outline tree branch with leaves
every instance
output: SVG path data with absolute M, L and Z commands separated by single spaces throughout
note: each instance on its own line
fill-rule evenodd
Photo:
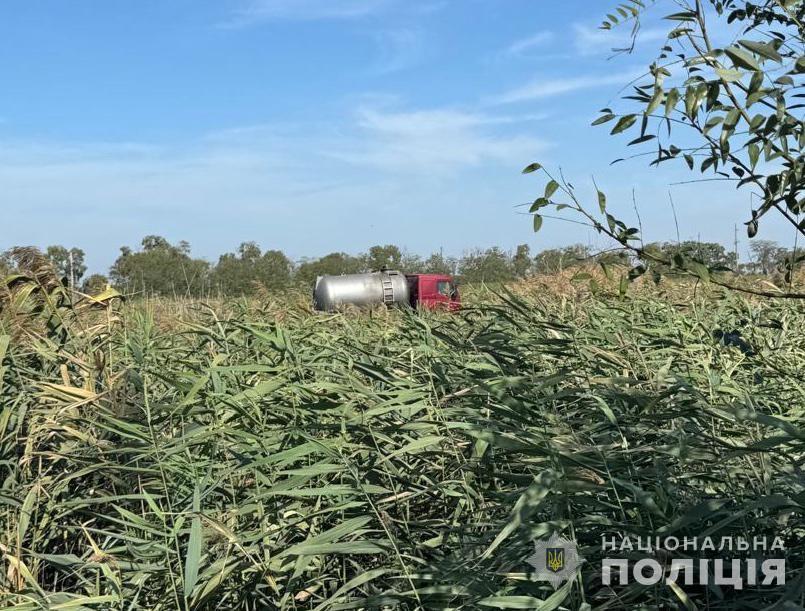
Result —
M 805 182 L 805 127 L 802 120 L 803 76 L 805 72 L 804 36 L 805 4 L 800 0 L 763 0 L 755 3 L 744 0 L 674 1 L 675 11 L 664 18 L 672 25 L 657 58 L 624 98 L 633 107 L 620 113 L 606 107 L 592 125 L 613 123 L 610 134 L 632 133 L 628 146 L 650 146 L 651 166 L 681 160 L 704 180 L 721 180 L 733 183 L 737 189 L 749 189 L 754 204 L 745 223 L 748 237 L 754 238 L 766 214 L 777 213 L 805 237 L 805 200 L 802 193 Z M 586 223 L 633 253 L 641 261 L 629 276 L 634 280 L 655 263 L 728 287 L 763 296 L 805 298 L 805 294 L 790 291 L 792 271 L 805 257 L 792 254 L 786 273 L 789 291 L 766 291 L 737 286 L 722 278 L 714 279 L 712 270 L 694 258 L 680 256 L 662 260 L 642 247 L 640 229 L 628 226 L 607 211 L 605 194 L 596 187 L 600 218 L 583 207 L 570 182 L 556 179 L 539 164 L 530 164 L 523 172 L 544 171 L 549 181 L 542 196 L 531 205 L 535 230 L 541 229 L 544 207 L 571 208 L 582 216 Z M 627 0 L 608 16 L 600 27 L 607 30 L 631 22 L 633 39 L 640 35 L 640 25 L 647 11 L 662 2 L 647 6 L 643 0 Z M 711 27 L 714 22 L 731 36 L 729 42 L 715 43 Z M 556 201 L 557 192 L 566 195 L 569 201 Z

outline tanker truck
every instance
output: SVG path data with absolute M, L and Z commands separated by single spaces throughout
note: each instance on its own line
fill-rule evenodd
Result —
M 405 274 L 395 270 L 383 270 L 373 272 L 356 274 L 319 276 L 316 280 L 313 295 L 314 309 L 321 311 L 334 311 L 345 305 L 366 306 L 379 305 L 421 307 L 431 309 L 444 309 L 452 311 L 460 308 L 460 297 L 452 276 L 435 274 Z

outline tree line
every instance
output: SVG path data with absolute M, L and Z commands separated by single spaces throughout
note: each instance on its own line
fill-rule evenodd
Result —
M 122 248 L 108 275 L 96 274 L 86 276 L 85 252 L 81 248 L 52 245 L 44 253 L 66 282 L 88 294 L 96 294 L 110 285 L 126 293 L 172 296 L 194 296 L 207 295 L 246 296 L 261 290 L 278 292 L 296 287 L 310 287 L 317 276 L 356 273 L 382 269 L 400 269 L 409 273 L 453 274 L 462 283 L 497 283 L 525 278 L 537 274 L 552 274 L 592 263 L 609 264 L 630 264 L 629 258 L 623 249 L 597 253 L 589 246 L 582 244 L 544 250 L 532 255 L 529 245 L 521 244 L 510 252 L 498 247 L 470 250 L 458 258 L 437 252 L 425 257 L 406 252 L 395 245 L 377 245 L 358 255 L 336 252 L 320 257 L 293 261 L 280 250 L 263 250 L 254 242 L 243 242 L 235 252 L 222 254 L 215 264 L 192 256 L 190 244 L 184 241 L 172 244 L 162 236 L 144 237 L 139 249 Z M 718 243 L 693 241 L 652 243 L 644 246 L 669 258 L 679 255 L 700 261 L 709 267 L 741 273 L 774 276 L 795 256 L 794 252 L 768 240 L 752 241 L 750 262 L 738 263 L 737 256 Z M 16 264 L 8 251 L 0 255 L 0 273 L 6 275 L 14 270 Z

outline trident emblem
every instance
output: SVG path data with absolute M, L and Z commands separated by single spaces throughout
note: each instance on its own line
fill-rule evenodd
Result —
M 564 568 L 564 548 L 546 548 L 546 567 L 556 574 Z
M 525 560 L 534 568 L 534 580 L 549 581 L 556 588 L 563 582 L 570 580 L 576 575 L 581 561 L 578 555 L 577 544 L 562 537 L 555 533 L 547 540 L 540 540 L 535 542 L 535 553 Z

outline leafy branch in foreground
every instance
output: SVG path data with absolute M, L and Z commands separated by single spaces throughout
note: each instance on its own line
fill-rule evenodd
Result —
M 524 169 L 523 174 L 541 171 L 548 177 L 543 196 L 536 199 L 528 210 L 534 216 L 534 230 L 538 232 L 542 225 L 542 208 L 553 207 L 558 211 L 569 209 L 581 215 L 585 220 L 584 224 L 615 241 L 624 249 L 641 261 L 628 272 L 621 284 L 621 293 L 625 292 L 626 282 L 631 282 L 642 276 L 652 267 L 669 269 L 680 275 L 690 276 L 726 288 L 758 296 L 781 298 L 805 299 L 805 293 L 792 291 L 774 290 L 766 290 L 738 285 L 717 274 L 731 270 L 724 266 L 709 266 L 698 257 L 686 255 L 680 252 L 670 253 L 643 245 L 640 229 L 636 227 L 631 227 L 608 212 L 606 195 L 596 187 L 599 215 L 589 211 L 581 202 L 573 185 L 562 176 L 556 178 L 539 163 L 532 163 Z M 790 284 L 793 272 L 797 264 L 805 260 L 805 254 L 794 257 L 786 262 L 786 282 Z M 556 193 L 564 194 L 568 199 L 561 202 L 555 200 Z
M 749 239 L 756 237 L 761 219 L 771 210 L 780 215 L 800 234 L 805 236 L 805 199 L 801 196 L 805 177 L 805 161 L 802 150 L 805 139 L 805 129 L 801 116 L 805 62 L 803 31 L 805 4 L 798 0 L 765 0 L 758 3 L 741 0 L 698 0 L 676 4 L 683 9 L 665 17 L 673 25 L 657 59 L 649 66 L 646 83 L 635 85 L 625 99 L 637 104 L 638 108 L 620 113 L 605 107 L 593 126 L 614 122 L 610 134 L 633 133 L 627 146 L 656 145 L 651 166 L 682 158 L 689 169 L 705 177 L 701 179 L 733 182 L 738 189 L 748 187 L 755 204 L 745 225 Z M 596 187 L 603 222 L 584 210 L 567 181 L 558 182 L 550 175 L 544 194 L 531 205 L 535 231 L 542 226 L 542 215 L 536 213 L 552 203 L 560 210 L 569 206 L 582 215 L 588 224 L 634 254 L 641 262 L 630 274 L 632 279 L 642 274 L 652 262 L 725 286 L 761 296 L 803 298 L 805 294 L 791 291 L 793 271 L 804 258 L 794 253 L 784 264 L 788 292 L 742 288 L 712 274 L 722 270 L 709 267 L 694 258 L 675 256 L 669 260 L 642 246 L 639 229 L 629 227 L 606 211 L 606 196 Z M 638 36 L 640 21 L 646 9 L 645 3 L 631 0 L 606 19 L 600 28 L 607 29 L 632 21 L 632 36 Z M 730 42 L 718 42 L 711 32 L 715 29 L 735 35 Z M 573 203 L 555 203 L 551 198 L 560 187 Z M 540 164 L 530 164 L 523 172 L 541 170 Z M 712 28 L 712 20 L 719 20 L 718 28 Z
M 805 181 L 802 149 L 805 135 L 801 116 L 805 62 L 802 25 L 805 7 L 802 2 L 777 0 L 755 3 L 735 0 L 713 1 L 710 10 L 699 0 L 664 18 L 674 24 L 657 60 L 649 66 L 650 82 L 633 87 L 632 93 L 624 98 L 638 103 L 640 108 L 622 115 L 607 107 L 593 124 L 600 125 L 617 119 L 611 131 L 613 135 L 640 128 L 628 146 L 654 142 L 657 147 L 652 166 L 681 157 L 691 170 L 734 182 L 737 188 L 751 186 L 759 202 L 746 222 L 748 237 L 755 237 L 762 217 L 773 209 L 805 235 L 805 222 L 799 218 L 805 204 L 801 192 Z M 732 42 L 718 45 L 712 35 L 709 20 L 720 19 L 719 29 L 736 33 Z M 670 141 L 680 128 L 682 140 Z M 613 27 L 609 21 L 602 28 Z

